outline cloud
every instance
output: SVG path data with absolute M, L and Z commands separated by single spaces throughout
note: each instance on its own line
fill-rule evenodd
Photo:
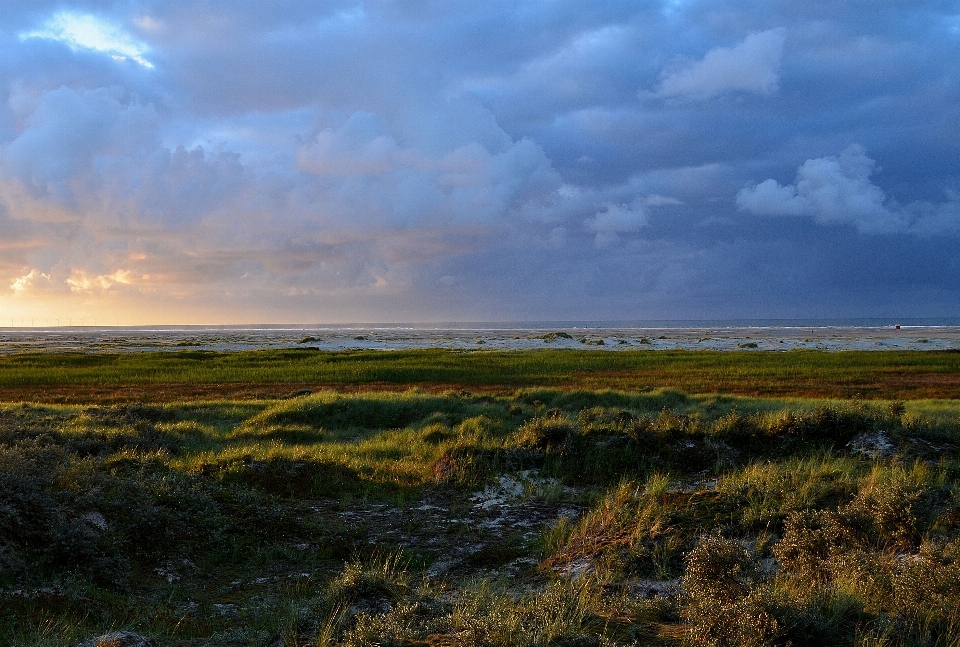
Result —
M 917 219 L 911 229 L 920 236 L 930 236 L 954 235 L 960 232 L 960 192 L 949 189 L 945 191 L 947 200 L 942 202 L 918 201 L 906 206 L 906 210 Z
M 437 129 L 423 135 L 405 122 L 390 124 L 377 115 L 365 112 L 353 113 L 340 128 L 326 128 L 298 149 L 298 167 L 313 178 L 313 199 L 316 207 L 326 218 L 350 227 L 434 227 L 443 225 L 490 224 L 502 218 L 538 219 L 543 215 L 543 206 L 555 198 L 561 181 L 541 148 L 529 139 L 513 141 L 500 129 L 492 130 L 488 111 L 463 111 L 458 101 L 449 108 L 462 119 L 452 120 L 445 110 L 438 110 Z
M 74 271 L 59 283 L 79 297 L 95 297 L 149 275 L 148 288 L 172 298 L 196 299 L 210 290 L 238 291 L 238 276 L 242 292 L 323 295 L 362 290 L 392 293 L 408 289 L 411 267 L 511 236 L 510 223 L 550 223 L 561 182 L 541 148 L 528 138 L 511 139 L 475 97 L 463 96 L 426 105 L 422 112 L 388 118 L 359 110 L 337 125 L 318 128 L 312 136 L 259 138 L 262 131 L 242 127 L 229 130 L 230 143 L 167 147 L 159 111 L 111 88 L 85 92 L 62 87 L 42 94 L 14 139 L 0 148 L 0 201 L 16 223 L 34 223 L 27 235 L 39 251 L 23 254 L 14 268 L 54 255 Z M 137 266 L 114 272 L 111 268 L 134 259 Z M 233 144 L 247 152 L 231 152 Z
M 10 289 L 17 293 L 24 293 L 48 289 L 52 286 L 50 274 L 43 273 L 36 269 L 32 269 L 28 274 L 19 277 L 13 280 L 10 285 Z
M 829 299 L 846 307 L 854 293 L 880 309 L 896 294 L 947 294 L 923 312 L 960 303 L 956 250 L 960 200 L 942 192 L 960 185 L 960 92 L 955 10 L 931 3 L 870 4 L 772 3 L 763 9 L 731 0 L 664 4 L 615 1 L 530 3 L 276 2 L 123 2 L 38 0 L 5 7 L 0 33 L 0 280 L 25 290 L 0 290 L 0 311 L 46 302 L 58 317 L 100 304 L 173 321 L 497 318 L 687 316 L 761 312 L 765 302 L 829 314 Z M 883 163 L 883 176 L 863 150 L 840 153 L 853 140 Z M 897 258 L 896 274 L 868 260 Z M 787 169 L 784 177 L 755 169 Z
M 673 206 L 684 205 L 683 201 L 673 197 L 656 194 L 652 194 L 645 197 L 643 201 L 644 206 Z
M 795 184 L 783 186 L 771 178 L 757 185 L 745 187 L 738 192 L 736 199 L 739 209 L 766 216 L 812 216 L 817 223 L 824 225 L 853 225 L 859 232 L 874 234 L 905 231 L 909 224 L 909 217 L 901 211 L 885 206 L 885 193 L 869 180 L 876 167 L 876 162 L 867 156 L 861 145 L 851 145 L 838 156 L 829 156 L 808 160 L 798 169 Z
M 756 185 L 746 187 L 737 194 L 736 201 L 739 208 L 759 215 L 774 216 L 791 216 L 812 215 L 814 211 L 814 206 L 810 200 L 797 194 L 797 188 L 793 185 L 782 186 L 773 179 L 768 179 Z
M 677 98 L 695 100 L 706 100 L 727 92 L 748 92 L 767 96 L 777 92 L 779 85 L 779 72 L 785 38 L 785 29 L 779 28 L 748 35 L 741 44 L 731 47 L 718 47 L 711 50 L 702 59 L 675 71 L 664 73 L 655 95 L 664 98 Z
M 583 223 L 585 228 L 589 231 L 595 233 L 595 246 L 600 247 L 606 247 L 618 241 L 620 234 L 635 233 L 648 224 L 648 216 L 640 205 L 632 207 L 624 204 L 606 204 L 603 211 L 598 212 Z
M 77 181 L 89 178 L 95 181 L 102 170 L 96 167 L 98 160 L 139 152 L 152 145 L 158 126 L 158 117 L 154 108 L 126 97 L 126 92 L 118 88 L 100 88 L 83 92 L 62 86 L 43 94 L 36 108 L 23 119 L 23 128 L 12 141 L 0 147 L 0 173 L 13 174 L 36 196 L 52 195 L 64 202 L 70 202 L 76 197 Z
M 148 152 L 130 151 L 126 154 L 101 158 L 98 165 L 102 175 L 98 180 L 100 193 L 112 203 L 113 208 L 121 210 L 123 219 L 140 219 L 173 227 L 196 221 L 233 205 L 247 193 L 249 186 L 239 154 L 218 147 L 208 151 L 199 145 L 189 150 L 181 144 L 173 150 L 158 148 Z
M 120 27 L 94 15 L 68 11 L 60 11 L 49 18 L 40 29 L 21 33 L 20 40 L 35 38 L 63 42 L 73 49 L 85 49 L 107 54 L 118 60 L 130 59 L 147 68 L 154 68 L 153 64 L 142 57 L 150 51 L 148 46 L 138 41 Z
M 134 282 L 132 274 L 129 270 L 118 269 L 112 273 L 96 276 L 89 276 L 84 270 L 74 270 L 66 280 L 66 283 L 72 292 L 90 292 L 98 290 L 107 290 L 116 285 L 128 285 Z

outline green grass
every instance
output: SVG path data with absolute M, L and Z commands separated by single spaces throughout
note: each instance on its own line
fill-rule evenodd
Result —
M 889 368 L 950 375 L 954 354 L 852 354 L 847 369 L 836 366 L 840 353 L 458 353 L 439 352 L 329 354 L 297 352 L 120 356 L 21 356 L 1 365 L 0 375 L 43 389 L 44 365 L 62 360 L 69 385 L 97 377 L 127 389 L 133 383 L 224 384 L 228 378 L 337 386 L 295 398 L 209 399 L 117 403 L 0 403 L 0 645 L 62 646 L 117 630 L 136 631 L 165 645 L 419 645 L 508 646 L 611 645 L 960 645 L 960 400 L 911 398 L 887 391 L 881 399 L 763 397 L 670 388 L 612 389 L 583 386 L 617 371 L 653 371 L 715 385 L 726 370 L 756 385 L 792 370 L 810 380 L 836 369 L 833 384 Z M 886 449 L 874 455 L 853 451 L 851 440 L 879 436 Z M 394 392 L 370 386 L 406 380 L 418 387 Z
M 191 351 L 126 354 L 22 354 L 0 358 L 0 389 L 14 395 L 19 388 L 27 400 L 58 389 L 140 387 L 135 397 L 150 397 L 150 386 L 206 386 L 224 389 L 223 398 L 239 386 L 312 385 L 331 387 L 439 385 L 503 390 L 536 386 L 571 388 L 642 390 L 672 386 L 690 393 L 733 393 L 784 397 L 954 398 L 960 388 L 960 353 L 907 351 L 780 352 L 648 351 L 597 352 L 574 350 L 500 351 L 470 351 L 431 350 L 323 352 L 305 349 L 227 353 Z

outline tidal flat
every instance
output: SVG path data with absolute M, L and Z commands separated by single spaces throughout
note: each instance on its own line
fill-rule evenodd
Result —
M 500 350 L 579 349 L 607 351 L 640 350 L 761 350 L 780 351 L 801 349 L 834 351 L 853 350 L 960 350 L 960 326 L 923 323 L 884 326 L 867 320 L 850 325 L 813 320 L 809 322 L 714 322 L 715 326 L 699 322 L 619 322 L 601 323 L 547 322 L 519 324 L 487 323 L 463 324 L 384 324 L 233 326 L 161 326 L 153 327 L 113 326 L 11 327 L 0 330 L 0 356 L 28 352 L 130 353 L 191 350 L 218 351 L 280 350 L 306 347 L 325 351 L 446 349 L 451 350 Z
M 960 353 L 942 351 L 625 351 L 614 353 L 559 349 L 507 351 L 322 349 L 291 348 L 226 352 L 185 348 L 172 352 L 17 352 L 0 361 L 0 645 L 287 645 L 543 645 L 959 645 L 960 635 Z

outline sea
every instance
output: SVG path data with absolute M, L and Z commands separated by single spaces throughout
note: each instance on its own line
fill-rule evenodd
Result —
M 126 326 L 20 326 L 0 327 L 0 355 L 40 352 L 91 353 L 221 351 L 296 348 L 314 348 L 333 351 L 356 350 L 395 350 L 440 348 L 467 351 L 560 348 L 603 351 L 680 349 L 730 351 L 817 349 L 829 351 L 903 349 L 926 350 L 960 350 L 960 318 L 762 319 L 484 322 L 202 325 Z

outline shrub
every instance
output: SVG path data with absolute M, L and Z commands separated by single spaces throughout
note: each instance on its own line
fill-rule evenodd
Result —
M 354 604 L 362 600 L 385 600 L 393 603 L 406 597 L 411 591 L 410 578 L 407 568 L 407 561 L 400 552 L 390 552 L 376 550 L 364 557 L 356 556 L 345 564 L 341 573 L 328 588 L 331 598 L 339 603 Z
M 891 470 L 875 471 L 868 477 L 851 503 L 840 510 L 850 528 L 859 530 L 865 543 L 875 543 L 882 547 L 905 549 L 915 545 L 919 539 L 920 521 L 918 513 L 924 488 L 911 480 L 902 468 L 897 467 Z
M 601 407 L 593 407 L 579 411 L 577 419 L 577 426 L 582 434 L 589 436 L 594 435 L 606 436 L 617 435 L 634 436 L 641 430 L 650 427 L 650 419 L 646 417 L 640 417 L 627 410 L 611 410 Z
M 926 543 L 922 546 L 919 555 L 899 561 L 891 577 L 894 597 L 898 612 L 907 618 L 912 625 L 926 628 L 928 632 L 941 637 L 960 635 L 960 539 L 955 539 L 944 545 Z
M 829 407 L 820 407 L 813 412 L 801 412 L 785 411 L 764 417 L 763 424 L 767 435 L 788 440 L 793 440 L 828 443 L 835 446 L 844 445 L 857 435 L 874 429 L 876 420 L 870 412 L 858 411 L 843 411 Z
M 459 444 L 445 450 L 430 466 L 434 483 L 461 486 L 474 486 L 482 484 L 498 473 L 538 467 L 543 464 L 543 456 L 529 449 L 500 448 L 488 448 L 465 444 Z
M 683 579 L 684 601 L 680 615 L 690 623 L 688 640 L 693 644 L 717 647 L 758 647 L 771 644 L 781 633 L 780 623 L 769 609 L 762 590 L 755 586 L 762 579 L 753 558 L 740 543 L 714 536 L 704 538 L 689 554 Z
M 555 332 L 549 332 L 534 336 L 533 339 L 540 339 L 548 342 L 558 340 L 556 339 L 572 340 L 573 336 L 568 333 L 561 331 Z
M 334 496 L 345 491 L 355 492 L 363 489 L 363 481 L 355 470 L 337 463 L 318 460 L 298 460 L 280 456 L 272 456 L 262 460 L 255 460 L 250 454 L 237 458 L 229 459 L 222 462 L 201 464 L 197 469 L 201 474 L 213 477 L 225 485 L 239 485 L 272 495 L 291 498 L 316 498 L 326 496 Z
M 683 582 L 685 594 L 692 600 L 703 601 L 730 601 L 745 597 L 750 591 L 751 585 L 760 578 L 752 557 L 742 544 L 715 536 L 710 536 L 701 540 L 687 557 Z
M 695 414 L 691 415 L 680 413 L 670 409 L 663 409 L 645 431 L 652 432 L 658 440 L 673 439 L 685 434 L 696 434 L 702 431 L 699 416 Z
M 342 647 L 369 647 L 375 645 L 379 647 L 407 647 L 415 645 L 428 645 L 432 643 L 419 640 L 432 632 L 433 627 L 438 623 L 435 606 L 418 601 L 401 600 L 384 613 L 361 613 L 356 617 L 354 625 L 346 631 L 342 642 L 336 644 Z
M 547 451 L 561 449 L 571 441 L 577 434 L 577 429 L 572 423 L 563 417 L 555 416 L 535 418 L 522 426 L 517 433 L 517 443 L 521 446 Z
M 714 421 L 711 431 L 714 435 L 736 442 L 753 438 L 761 435 L 764 431 L 757 416 L 744 414 L 735 408 L 733 410 Z
M 785 530 L 782 538 L 773 548 L 773 554 L 785 570 L 803 580 L 815 582 L 827 579 L 830 575 L 828 560 L 833 554 L 851 543 L 851 535 L 842 518 L 835 512 L 819 510 L 804 510 L 791 513 L 785 521 Z

